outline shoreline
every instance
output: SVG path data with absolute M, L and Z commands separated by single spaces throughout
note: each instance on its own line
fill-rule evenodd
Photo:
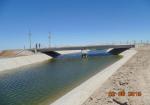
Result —
M 52 59 L 53 58 L 49 56 L 44 54 L 33 54 L 35 55 L 24 56 L 9 58 L 4 58 L 0 59 L 0 72 L 3 71 L 8 70 L 12 70 L 16 68 L 22 67 L 28 65 L 41 62 Z
M 118 61 L 106 68 L 102 71 L 98 73 L 83 83 L 66 94 L 51 104 L 49 105 L 82 105 L 94 92 L 96 90 L 113 74 L 114 73 L 123 65 L 135 54 L 136 54 L 136 51 L 132 49 L 128 50 L 120 54 L 121 55 L 125 56 L 124 57 Z

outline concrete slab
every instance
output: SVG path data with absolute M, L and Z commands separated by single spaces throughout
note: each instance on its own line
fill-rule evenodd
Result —
M 9 70 L 20 67 L 31 64 L 45 61 L 53 58 L 49 56 L 44 54 L 36 54 L 34 55 L 26 56 L 16 57 L 12 58 L 0 59 L 0 71 Z

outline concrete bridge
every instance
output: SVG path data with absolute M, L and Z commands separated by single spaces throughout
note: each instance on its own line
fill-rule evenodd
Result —
M 135 47 L 135 45 L 88 45 L 86 46 L 76 46 L 62 47 L 58 47 L 44 48 L 30 49 L 28 50 L 33 51 L 35 51 L 47 54 L 48 55 L 54 57 L 56 57 L 60 55 L 61 54 L 56 51 L 72 50 L 82 50 L 80 51 L 87 50 L 99 50 L 110 49 L 108 53 L 110 53 L 114 55 L 120 54 L 122 52 L 128 49 Z M 85 55 L 84 53 L 83 55 Z

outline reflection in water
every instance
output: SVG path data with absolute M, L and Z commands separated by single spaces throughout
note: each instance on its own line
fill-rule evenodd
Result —
M 81 58 L 78 53 L 77 55 L 72 55 L 62 56 L 57 59 L 52 60 L 41 63 L 36 64 L 16 69 L 15 70 L 2 72 L 0 75 L 0 105 L 47 105 L 47 104 L 52 102 L 64 94 L 80 84 L 104 68 L 118 60 L 121 57 L 117 56 L 110 55 L 102 56 L 90 56 L 86 59 L 81 59 Z

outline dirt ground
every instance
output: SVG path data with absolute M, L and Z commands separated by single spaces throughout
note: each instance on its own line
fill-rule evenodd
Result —
M 14 57 L 21 56 L 32 55 L 34 53 L 29 51 L 23 50 L 3 50 L 5 51 L 1 51 L 0 54 L 0 58 L 3 57 L 1 58 L 10 57 Z
M 136 55 L 135 55 L 125 64 L 113 75 L 104 83 L 102 87 L 101 87 L 93 93 L 93 95 L 82 105 L 150 105 L 150 47 L 143 47 L 135 49 L 138 51 Z
M 5 57 L 15 56 L 15 53 L 11 51 L 2 51 L 0 54 L 0 56 Z

